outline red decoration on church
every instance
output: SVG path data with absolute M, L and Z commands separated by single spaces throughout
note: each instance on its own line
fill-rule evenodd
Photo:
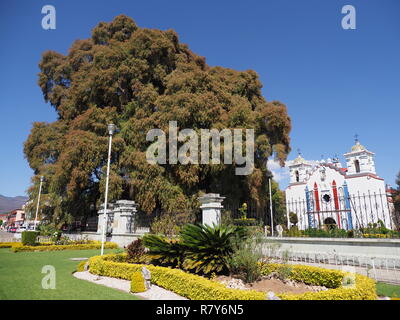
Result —
M 319 213 L 320 209 L 320 205 L 319 196 L 318 187 L 316 183 L 314 183 L 314 194 L 316 205 L 316 209 L 318 217 L 318 222 L 320 227 L 321 226 L 320 215 Z
M 334 200 L 335 210 L 339 210 L 339 202 L 337 188 L 336 182 L 337 181 L 333 180 L 332 185 Z M 341 227 L 340 214 L 341 213 L 337 212 L 337 219 L 339 230 Z

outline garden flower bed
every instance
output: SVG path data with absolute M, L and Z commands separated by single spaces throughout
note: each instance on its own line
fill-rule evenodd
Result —
M 272 292 L 275 294 L 285 293 L 292 294 L 300 294 L 308 292 L 317 292 L 325 290 L 329 290 L 325 287 L 321 286 L 308 285 L 302 282 L 296 281 L 289 279 L 283 279 L 273 274 L 267 276 L 263 276 L 262 278 L 251 283 L 246 283 L 241 279 L 236 276 L 219 276 L 212 280 L 218 281 L 223 284 L 227 287 L 230 288 L 246 290 L 253 290 L 263 292 Z
M 89 272 L 99 275 L 131 280 L 134 272 L 140 271 L 143 266 L 150 270 L 152 283 L 192 300 L 265 300 L 267 296 L 266 292 L 261 292 L 254 290 L 244 290 L 227 288 L 224 284 L 178 269 L 151 265 L 135 264 L 126 262 L 126 254 L 111 254 L 113 255 L 96 256 L 89 259 Z M 356 274 L 354 278 L 354 283 L 343 283 L 350 275 L 342 271 L 297 265 L 291 265 L 288 278 L 309 285 L 326 287 L 329 290 L 316 292 L 306 292 L 301 294 L 281 293 L 277 294 L 278 297 L 285 300 L 374 300 L 377 298 L 374 280 L 364 276 Z M 284 265 L 274 264 L 262 264 L 262 275 L 268 275 L 278 270 Z

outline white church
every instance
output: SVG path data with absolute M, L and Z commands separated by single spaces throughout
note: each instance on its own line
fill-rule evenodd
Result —
M 350 230 L 368 226 L 368 224 L 382 221 L 387 228 L 393 229 L 393 223 L 390 213 L 384 179 L 380 178 L 376 173 L 374 161 L 374 153 L 368 150 L 357 140 L 350 152 L 344 154 L 347 165 L 343 168 L 338 158 L 316 161 L 307 161 L 299 154 L 297 158 L 288 164 L 290 171 L 290 183 L 286 190 L 286 204 L 288 217 L 290 212 L 297 213 L 299 229 L 316 228 L 325 224 L 333 224 L 342 229 Z

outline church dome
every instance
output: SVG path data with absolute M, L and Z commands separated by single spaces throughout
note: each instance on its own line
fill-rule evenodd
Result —
M 293 160 L 293 164 L 302 164 L 307 162 L 305 160 L 299 153 L 298 157 Z
M 355 145 L 351 148 L 351 151 L 354 152 L 363 151 L 367 149 L 357 141 Z

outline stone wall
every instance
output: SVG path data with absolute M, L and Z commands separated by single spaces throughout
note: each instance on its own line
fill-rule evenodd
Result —
M 107 237 L 106 241 L 109 242 L 114 242 L 118 244 L 121 248 L 125 247 L 135 240 L 142 236 L 143 236 L 144 233 L 130 233 L 126 234 L 113 234 L 109 237 Z M 72 240 L 77 240 L 85 238 L 96 241 L 101 241 L 101 233 L 93 232 L 82 232 L 78 233 L 66 233 L 62 235 L 65 236 L 71 239 Z
M 107 215 L 107 234 L 106 241 L 116 242 L 120 247 L 124 247 L 150 230 L 147 228 L 138 228 L 135 225 L 135 219 L 137 211 L 137 205 L 135 201 L 127 200 L 119 200 L 114 203 L 108 205 Z M 101 206 L 98 212 L 98 228 L 97 232 L 66 233 L 67 234 L 63 234 L 73 240 L 85 238 L 90 240 L 101 241 L 102 239 L 102 233 L 104 222 L 104 206 Z

